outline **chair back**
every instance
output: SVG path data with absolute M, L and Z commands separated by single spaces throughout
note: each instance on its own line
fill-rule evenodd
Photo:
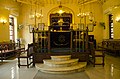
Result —
M 33 46 L 34 48 L 33 43 L 29 44 L 28 43 L 27 55 L 27 56 L 31 56 L 34 52 L 33 48 Z
M 89 51 L 92 56 L 94 56 L 95 55 L 95 51 L 94 44 L 93 42 L 89 42 Z

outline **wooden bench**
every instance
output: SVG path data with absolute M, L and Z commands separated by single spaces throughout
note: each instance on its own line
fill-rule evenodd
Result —
M 119 55 L 120 51 L 120 39 L 104 39 L 101 44 L 102 45 L 98 45 L 98 48 L 101 48 L 105 50 L 105 51 L 110 53 L 114 55 L 115 56 Z
M 17 43 L 3 42 L 4 43 L 0 43 L 0 59 L 3 63 L 3 60 L 5 60 L 11 57 L 17 56 L 16 55 L 18 50 L 25 50 L 25 48 L 21 48 L 17 47 Z

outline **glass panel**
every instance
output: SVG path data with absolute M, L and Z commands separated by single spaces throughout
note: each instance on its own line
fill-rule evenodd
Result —
M 13 31 L 10 31 L 10 35 L 13 35 Z
M 115 34 L 111 33 L 111 37 L 112 36 Z
M 13 26 L 10 25 L 9 29 L 12 30 L 13 30 Z
M 113 15 L 111 15 L 111 19 L 113 22 Z
M 9 17 L 9 28 L 10 36 L 10 40 L 13 40 L 14 36 L 14 18 L 13 17 Z
M 12 23 L 12 19 L 10 18 L 9 17 L 9 22 Z
M 111 28 L 111 33 L 113 33 L 113 28 Z
M 109 17 L 109 23 L 110 25 L 109 26 L 110 38 L 113 38 L 114 36 L 114 35 L 113 31 L 114 33 L 113 26 L 114 28 L 113 23 L 113 15 L 110 14 Z
M 10 40 L 13 40 L 13 36 L 10 36 Z
M 111 23 L 111 27 L 113 27 L 113 23 Z
M 114 36 L 111 36 L 112 39 Z

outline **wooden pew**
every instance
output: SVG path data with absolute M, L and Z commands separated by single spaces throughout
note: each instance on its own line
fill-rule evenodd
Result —
M 17 47 L 17 43 L 6 42 L 2 42 L 1 44 L 0 42 L 0 59 L 3 63 L 3 60 L 5 60 L 11 57 L 17 56 L 16 55 L 19 50 L 23 51 L 22 50 L 24 51 L 25 49 L 25 47 L 21 48 Z
M 102 45 L 98 45 L 98 48 L 102 48 L 106 50 L 105 51 L 110 53 L 116 56 L 119 55 L 120 49 L 120 39 L 104 39 L 101 44 Z

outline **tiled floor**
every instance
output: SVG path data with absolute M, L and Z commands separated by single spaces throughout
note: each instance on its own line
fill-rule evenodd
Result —
M 105 60 L 105 67 L 99 66 L 93 67 L 91 64 L 87 66 L 86 70 L 85 71 L 88 75 L 90 78 L 91 79 L 120 79 L 120 57 L 113 57 L 109 55 L 106 55 Z M 17 63 L 17 59 L 13 59 L 15 60 L 5 60 L 3 64 L 0 64 L 0 79 L 33 79 L 33 78 L 37 72 L 38 70 L 38 69 L 34 67 L 32 68 L 33 67 L 29 68 L 25 67 L 18 68 Z M 23 61 L 24 63 L 24 60 Z

